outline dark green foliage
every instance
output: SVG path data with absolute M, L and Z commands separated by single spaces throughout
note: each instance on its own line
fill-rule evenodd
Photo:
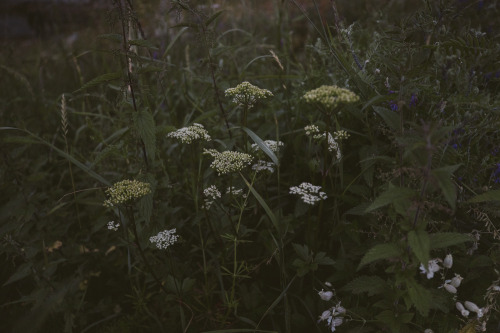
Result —
M 493 333 L 500 318 L 498 311 L 500 216 L 500 25 L 499 1 L 262 1 L 206 2 L 177 0 L 166 5 L 160 1 L 115 1 L 106 13 L 107 21 L 80 32 L 74 40 L 64 35 L 21 43 L 4 41 L 0 70 L 6 79 L 0 82 L 0 147 L 1 157 L 0 226 L 0 301 L 2 313 L 1 332 L 329 332 L 325 311 L 334 311 L 343 324 L 334 328 L 340 332 L 476 332 L 481 324 Z M 307 103 L 303 94 L 324 85 L 335 85 L 353 91 L 361 99 L 328 110 L 322 103 Z M 127 178 L 147 183 L 151 190 L 147 195 L 105 208 L 108 187 Z M 253 162 L 232 173 L 219 175 L 212 149 L 252 154 Z M 223 91 L 246 81 L 273 94 L 250 105 L 236 105 Z M 193 134 L 189 144 L 174 136 L 176 130 L 199 123 L 212 139 L 205 141 Z M 465 319 L 456 308 L 455 302 L 471 301 L 488 311 L 480 318 L 473 312 Z M 163 250 L 149 238 L 175 228 L 178 239 Z M 265 144 L 266 139 L 284 142 L 276 151 Z M 267 171 L 257 172 L 251 167 L 260 160 Z M 342 129 L 350 137 L 330 142 Z M 304 127 L 317 125 L 316 136 L 307 134 Z M 308 194 L 296 189 L 303 183 L 310 183 Z M 446 255 L 453 255 L 453 265 L 445 268 Z

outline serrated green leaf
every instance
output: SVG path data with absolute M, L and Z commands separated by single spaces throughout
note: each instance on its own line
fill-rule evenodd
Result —
M 411 230 L 408 234 L 408 241 L 411 248 L 420 262 L 422 263 L 426 263 L 429 261 L 430 245 L 430 241 L 428 233 L 423 230 L 414 231 L 416 230 Z
M 399 130 L 400 124 L 400 115 L 397 113 L 389 109 L 382 107 L 377 106 L 373 106 L 374 111 L 380 116 L 381 116 L 384 121 L 388 126 L 390 128 L 393 130 Z
M 368 293 L 368 296 L 371 296 L 382 293 L 386 290 L 387 286 L 387 282 L 378 276 L 361 276 L 346 284 L 342 289 L 350 291 L 354 294 Z
M 149 111 L 145 110 L 141 110 L 141 111 L 134 113 L 134 123 L 137 130 L 140 136 L 144 143 L 148 157 L 153 163 L 155 159 L 156 147 L 156 133 L 155 122 L 153 116 Z
M 268 155 L 274 163 L 275 165 L 279 166 L 279 161 L 277 157 L 271 149 L 265 144 L 263 140 L 252 131 L 249 129 L 245 127 L 241 127 L 252 139 L 266 155 Z
M 89 81 L 82 86 L 82 87 L 75 91 L 75 93 L 98 85 L 102 83 L 108 82 L 120 79 L 122 78 L 122 73 L 120 72 L 113 72 L 109 73 L 103 74 Z
M 456 187 L 451 178 L 453 174 L 460 166 L 460 164 L 456 165 L 448 166 L 441 168 L 432 170 L 432 175 L 436 178 L 445 198 L 454 210 L 456 206 Z
M 188 29 L 188 27 L 185 27 L 181 29 L 180 30 L 174 37 L 165 50 L 165 51 L 162 56 L 162 59 L 164 59 L 167 55 L 170 50 L 183 33 L 187 31 Z
M 401 254 L 399 250 L 395 244 L 390 243 L 388 244 L 378 244 L 371 248 L 363 257 L 358 267 L 358 271 L 362 266 L 378 260 L 390 258 L 397 257 Z
M 369 212 L 390 204 L 400 204 L 404 201 L 408 201 L 416 193 L 412 189 L 393 186 L 376 198 L 374 202 L 367 208 L 365 212 Z
M 314 258 L 313 262 L 314 262 L 320 265 L 334 265 L 335 263 L 336 262 L 332 259 L 328 257 L 327 257 L 325 252 L 319 252 Z
M 468 200 L 467 202 L 472 203 L 476 203 L 490 201 L 500 201 L 500 190 L 491 190 L 476 196 Z
M 408 293 L 410 299 L 415 307 L 423 317 L 427 317 L 431 306 L 432 300 L 432 296 L 431 292 L 421 285 L 414 281 L 407 281 L 407 285 Z
M 292 243 L 292 245 L 294 249 L 297 254 L 302 260 L 306 262 L 310 260 L 309 251 L 307 245 L 302 245 L 294 243 Z
M 430 246 L 431 250 L 434 249 L 443 248 L 463 243 L 468 241 L 472 241 L 471 235 L 453 232 L 443 232 L 441 233 L 435 233 L 429 235 L 430 239 Z

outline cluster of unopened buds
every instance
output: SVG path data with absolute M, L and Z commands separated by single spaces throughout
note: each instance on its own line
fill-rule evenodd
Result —
M 359 97 L 353 92 L 348 89 L 342 88 L 335 85 L 330 86 L 324 85 L 317 88 L 309 91 L 304 94 L 303 98 L 306 102 L 319 104 L 328 109 L 333 109 L 341 105 L 353 103 L 359 101 Z
M 207 154 L 212 156 L 215 160 L 211 163 L 210 167 L 218 172 L 218 175 L 241 171 L 245 166 L 250 164 L 253 158 L 251 155 L 244 153 L 233 151 L 227 151 L 219 152 L 214 149 L 204 149 L 203 154 Z
M 235 88 L 230 88 L 225 91 L 225 95 L 228 97 L 232 97 L 234 103 L 245 106 L 249 108 L 253 107 L 258 100 L 273 96 L 272 92 L 266 89 L 262 89 L 249 83 L 246 81 L 239 84 Z
M 104 206 L 109 207 L 113 207 L 114 205 L 123 204 L 128 202 L 139 198 L 151 193 L 151 187 L 149 183 L 137 181 L 138 180 L 124 180 L 114 184 L 112 187 L 110 187 L 105 191 L 108 196 L 108 199 L 104 201 Z

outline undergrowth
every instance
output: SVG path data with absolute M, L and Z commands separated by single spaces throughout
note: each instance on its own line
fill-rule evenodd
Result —
M 197 332 L 493 332 L 499 330 L 500 196 L 500 59 L 499 1 L 352 1 L 345 3 L 330 1 L 209 1 L 198 5 L 191 1 L 160 2 L 115 0 L 106 14 L 106 23 L 70 42 L 60 35 L 21 46 L 6 45 L 0 70 L 7 79 L 0 82 L 2 177 L 0 218 L 2 332 Z

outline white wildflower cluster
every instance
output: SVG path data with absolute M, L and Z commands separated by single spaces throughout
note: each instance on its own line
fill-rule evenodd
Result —
M 258 173 L 259 172 L 267 171 L 271 173 L 275 172 L 273 166 L 275 165 L 271 162 L 264 161 L 262 160 L 258 160 L 257 163 L 252 166 L 252 170 L 254 170 Z
M 250 164 L 253 158 L 251 155 L 244 153 L 233 151 L 229 151 L 219 152 L 214 149 L 204 149 L 203 154 L 211 155 L 214 159 L 210 166 L 212 168 L 218 172 L 218 175 L 225 174 L 242 170 L 245 166 Z
M 442 260 L 438 258 L 434 259 L 429 260 L 427 266 L 424 266 L 422 263 L 419 268 L 422 274 L 426 274 L 427 278 L 427 279 L 431 279 L 434 277 L 434 273 L 438 272 L 441 268 L 438 263 L 438 262 Z
M 203 190 L 204 198 L 204 204 L 201 209 L 204 209 L 209 210 L 211 206 L 216 199 L 221 198 L 221 193 L 214 184 Z
M 279 147 L 284 147 L 284 143 L 282 141 L 266 140 L 264 142 L 267 147 L 272 151 L 277 154 Z M 255 143 L 251 145 L 251 149 L 255 152 L 258 152 L 260 148 L 256 143 Z
M 320 131 L 318 126 L 316 125 L 308 125 L 304 127 L 305 132 L 306 130 L 306 135 L 309 136 L 313 136 L 319 133 Z
M 115 223 L 114 221 L 109 221 L 107 224 L 108 231 L 109 230 L 117 231 L 120 225 L 119 223 Z
M 456 302 L 456 307 L 460 312 L 463 317 L 468 317 L 471 311 L 472 312 L 476 313 L 478 319 L 483 317 L 485 313 L 485 308 L 480 308 L 474 303 L 469 301 L 465 301 L 463 304 L 460 302 Z
M 175 235 L 176 231 L 175 227 L 174 229 L 161 231 L 155 236 L 150 237 L 150 242 L 156 245 L 157 248 L 162 249 L 166 249 L 169 247 L 168 246 L 172 245 L 177 241 L 179 236 Z
M 319 318 L 318 323 L 322 321 L 326 321 L 327 326 L 330 330 L 332 332 L 336 331 L 336 327 L 340 326 L 344 321 L 344 315 L 346 314 L 346 310 L 343 306 L 342 308 L 340 301 L 337 305 L 329 309 L 324 311 Z
M 208 133 L 202 125 L 197 123 L 192 124 L 194 125 L 188 127 L 184 127 L 173 132 L 168 133 L 166 137 L 174 138 L 179 140 L 183 143 L 191 144 L 192 142 L 196 140 L 211 141 L 211 138 Z
M 336 140 L 340 141 L 348 139 L 350 135 L 344 130 L 338 130 L 340 131 L 335 131 L 334 134 L 333 134 Z
M 333 136 L 329 133 L 328 134 L 328 150 L 331 152 L 335 152 L 336 154 L 336 159 L 339 160 L 342 158 L 342 154 L 338 143 Z
M 244 198 L 248 197 L 246 196 L 248 195 L 243 192 L 243 189 L 239 189 L 233 186 L 232 187 L 228 187 L 226 190 L 226 194 L 230 194 L 236 197 L 242 196 Z
M 261 99 L 273 96 L 272 92 L 266 89 L 262 89 L 249 83 L 246 81 L 241 83 L 234 88 L 230 88 L 225 91 L 225 96 L 233 98 L 233 102 L 240 105 L 246 106 L 249 108 L 253 107 L 256 102 Z
M 330 110 L 337 108 L 338 106 L 357 102 L 360 97 L 348 89 L 337 87 L 339 86 L 334 85 L 332 86 L 324 85 L 316 89 L 306 92 L 303 98 L 306 102 L 311 103 L 319 104 Z
M 325 192 L 321 192 L 321 186 L 316 186 L 306 182 L 304 182 L 298 186 L 294 186 L 290 188 L 290 194 L 296 194 L 300 195 L 303 202 L 308 204 L 313 205 L 318 201 L 326 199 L 327 197 Z
M 105 191 L 109 198 L 104 201 L 104 206 L 109 207 L 113 207 L 114 205 L 121 204 L 125 203 L 131 200 L 136 199 L 151 193 L 151 187 L 149 183 L 137 181 L 138 180 L 124 180 L 116 183 Z

